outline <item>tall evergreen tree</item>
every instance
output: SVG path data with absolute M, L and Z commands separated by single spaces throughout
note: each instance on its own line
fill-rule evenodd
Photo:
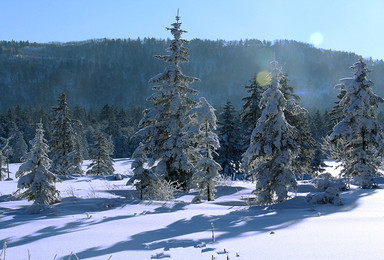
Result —
M 29 153 L 25 154 L 22 158 L 22 163 L 15 175 L 18 179 L 18 189 L 20 190 L 25 189 L 21 196 L 29 200 L 35 200 L 30 210 L 33 213 L 38 213 L 47 208 L 59 199 L 59 192 L 55 189 L 54 183 L 57 179 L 55 175 L 50 170 L 50 160 L 47 155 L 48 153 L 49 147 L 44 137 L 43 123 L 38 123 L 34 139 L 30 141 L 32 147 Z
M 353 78 L 345 78 L 340 80 L 345 90 L 345 94 L 340 101 L 340 105 L 342 109 L 343 117 L 334 128 L 329 137 L 330 142 L 336 143 L 340 140 L 345 142 L 344 153 L 348 155 L 347 157 L 335 158 L 337 161 L 344 160 L 345 169 L 343 173 L 348 179 L 352 177 L 363 188 L 372 188 L 376 187 L 373 177 L 377 174 L 377 170 L 382 160 L 382 155 L 384 151 L 382 127 L 376 118 L 376 110 L 379 104 L 384 102 L 384 99 L 374 94 L 372 88 L 373 82 L 367 79 L 369 71 L 365 62 L 361 58 L 350 67 L 355 71 Z
M 277 67 L 277 61 L 272 61 L 271 83 L 267 89 L 263 94 L 260 103 L 262 109 L 262 113 L 255 128 L 252 133 L 249 146 L 243 157 L 243 162 L 245 169 L 248 173 L 253 174 L 256 180 L 256 188 L 257 202 L 261 204 L 268 204 L 285 201 L 288 197 L 288 192 L 290 189 L 294 191 L 297 187 L 292 161 L 296 158 L 298 146 L 294 139 L 292 126 L 285 120 L 285 113 L 288 109 L 294 115 L 300 113 L 303 109 L 296 104 L 293 100 L 286 100 L 281 90 L 281 86 L 280 82 L 282 75 L 281 71 Z
M 241 153 L 242 153 L 240 129 L 239 122 L 235 109 L 229 99 L 224 106 L 223 111 L 218 122 L 219 126 L 217 130 L 219 138 L 220 147 L 217 151 L 218 153 L 217 160 L 220 164 L 223 172 L 226 176 L 230 176 L 234 178 L 239 169 L 241 162 Z
M 265 91 L 265 87 L 260 85 L 257 80 L 256 74 L 250 81 L 249 85 L 244 85 L 249 95 L 241 99 L 244 103 L 242 108 L 241 117 L 242 127 L 242 131 L 244 143 L 243 152 L 248 148 L 249 142 L 250 137 L 253 130 L 256 126 L 257 122 L 261 115 L 262 110 L 259 106 L 260 101 L 263 93 Z
M 171 55 L 157 55 L 154 57 L 169 64 L 164 71 L 150 79 L 149 82 L 159 84 L 153 87 L 154 92 L 147 100 L 153 103 L 153 107 L 149 108 L 144 111 L 144 116 L 139 124 L 140 129 L 134 136 L 141 138 L 144 148 L 138 148 L 149 157 L 148 164 L 157 174 L 165 177 L 166 179 L 177 182 L 185 188 L 192 175 L 192 165 L 188 160 L 186 155 L 191 148 L 181 141 L 183 129 L 186 121 L 185 115 L 197 103 L 188 96 L 199 93 L 195 90 L 190 88 L 189 84 L 200 80 L 196 78 L 184 75 L 181 70 L 180 63 L 188 61 L 188 56 L 187 49 L 183 46 L 187 41 L 180 38 L 185 31 L 181 30 L 180 16 L 177 14 L 175 23 L 173 23 L 171 28 L 167 28 L 173 35 L 170 46 L 167 50 Z M 159 162 L 156 166 L 154 162 Z
M 66 100 L 66 94 L 64 93 L 60 95 L 58 101 L 59 105 L 53 108 L 54 118 L 52 122 L 52 128 L 51 132 L 52 136 L 51 141 L 52 170 L 56 174 L 65 176 L 71 174 L 82 174 L 81 165 L 82 161 L 81 142 L 81 138 L 74 129 L 75 121 L 71 119 L 70 110 Z
M 97 131 L 94 137 L 94 143 L 90 146 L 90 150 L 89 154 L 92 161 L 88 168 L 89 170 L 85 173 L 88 175 L 98 175 L 103 176 L 110 175 L 114 173 L 113 160 L 110 156 L 112 155 L 114 150 L 113 143 L 110 136 L 107 138 L 101 131 Z
M 315 142 L 311 135 L 309 117 L 308 111 L 303 109 L 301 113 L 296 113 L 289 110 L 285 110 L 285 115 L 287 122 L 294 128 L 292 128 L 294 139 L 298 145 L 298 152 L 297 157 L 292 163 L 293 169 L 295 173 L 299 175 L 305 174 L 311 174 L 312 172 L 310 165 L 312 161 L 315 148 Z M 286 73 L 281 76 L 280 82 L 281 90 L 283 94 L 285 99 L 295 103 L 295 106 L 299 106 L 297 101 L 300 101 L 300 97 L 294 93 L 294 87 L 289 85 L 288 74 Z
M 217 135 L 213 132 L 216 128 L 216 121 L 217 121 L 213 107 L 208 103 L 206 99 L 202 97 L 198 105 L 187 113 L 187 116 L 190 116 L 190 121 L 183 130 L 185 133 L 185 139 L 191 141 L 188 143 L 197 149 L 194 150 L 197 155 L 191 156 L 194 158 L 199 158 L 195 166 L 193 177 L 196 183 L 201 197 L 202 197 L 206 194 L 208 198 L 208 202 L 214 200 L 214 193 L 215 187 L 221 166 L 213 159 L 213 155 L 216 149 L 220 146 Z

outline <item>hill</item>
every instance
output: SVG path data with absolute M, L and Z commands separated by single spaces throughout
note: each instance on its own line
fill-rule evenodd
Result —
M 107 104 L 125 108 L 131 105 L 145 106 L 145 100 L 152 92 L 148 79 L 162 71 L 165 65 L 160 61 L 154 59 L 153 55 L 164 53 L 170 41 L 145 38 L 136 40 L 128 39 L 105 39 L 76 42 L 43 44 L 24 42 L 0 42 L 0 90 L 3 94 L 0 103 L 0 109 L 4 110 L 15 105 L 26 106 L 40 106 L 48 108 L 55 104 L 57 97 L 64 91 L 68 94 L 70 105 L 79 105 L 88 109 L 101 107 Z M 190 63 L 181 65 L 185 74 L 198 77 L 202 80 L 192 86 L 215 105 L 222 105 L 229 98 L 238 108 L 242 104 L 241 99 L 246 93 L 243 86 L 258 72 L 269 69 L 269 63 L 275 57 L 289 74 L 290 83 L 301 97 L 303 107 L 325 109 L 331 107 L 337 93 L 333 88 L 340 78 L 349 77 L 353 74 L 349 68 L 358 58 L 357 54 L 344 52 L 317 49 L 311 45 L 293 41 L 281 40 L 274 43 L 256 40 L 229 42 L 220 40 L 212 41 L 195 39 L 189 43 Z M 366 62 L 373 71 L 370 76 L 376 92 L 380 95 L 384 95 L 384 84 L 384 62 L 370 60 Z

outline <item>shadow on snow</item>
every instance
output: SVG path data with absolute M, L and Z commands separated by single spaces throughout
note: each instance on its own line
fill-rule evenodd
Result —
M 92 247 L 81 252 L 76 253 L 80 259 L 102 256 L 108 256 L 118 252 L 134 250 L 153 250 L 165 248 L 166 251 L 172 248 L 184 248 L 212 242 L 208 234 L 206 239 L 195 239 L 177 238 L 183 236 L 192 235 L 199 232 L 210 232 L 212 223 L 214 224 L 216 235 L 216 241 L 221 240 L 239 237 L 248 232 L 264 233 L 279 230 L 298 223 L 307 218 L 316 217 L 320 211 L 322 216 L 334 213 L 350 211 L 356 207 L 359 198 L 373 194 L 376 190 L 355 190 L 349 191 L 347 197 L 343 198 L 345 203 L 343 206 L 323 205 L 319 205 L 315 208 L 307 202 L 305 197 L 296 197 L 283 203 L 267 206 L 252 206 L 246 209 L 240 209 L 229 213 L 225 215 L 215 216 L 210 216 L 201 214 L 194 216 L 190 219 L 181 219 L 168 225 L 166 227 L 136 234 L 128 238 L 107 248 Z M 166 209 L 162 206 L 147 214 L 158 214 L 183 210 L 185 206 L 190 204 L 182 203 L 180 204 L 175 204 L 174 207 Z
M 220 198 L 241 192 L 242 187 L 217 187 L 219 196 L 216 201 L 199 204 L 192 204 L 188 202 L 177 202 L 173 203 L 132 201 L 131 199 L 136 191 L 130 190 L 117 190 L 107 191 L 121 197 L 119 198 L 89 198 L 85 199 L 73 197 L 64 198 L 62 202 L 55 205 L 48 215 L 28 215 L 26 206 L 13 210 L 5 209 L 0 215 L 6 219 L 0 222 L 0 230 L 32 222 L 36 220 L 54 219 L 60 217 L 77 214 L 83 214 L 102 211 L 120 207 L 122 208 L 140 204 L 154 204 L 159 203 L 158 207 L 145 213 L 145 215 L 171 213 L 176 213 L 182 215 L 180 211 L 188 210 L 186 206 L 205 205 L 213 204 L 217 207 L 228 207 L 232 210 L 227 214 L 216 216 L 208 216 L 209 212 L 193 216 L 189 219 L 180 219 L 165 227 L 132 235 L 125 240 L 106 248 L 94 247 L 76 253 L 80 259 L 102 256 L 108 256 L 118 252 L 134 250 L 149 250 L 192 247 L 203 243 L 207 244 L 211 242 L 210 233 L 212 222 L 215 226 L 216 241 L 239 237 L 248 232 L 263 233 L 279 230 L 298 223 L 307 218 L 318 216 L 319 211 L 322 216 L 334 213 L 349 211 L 357 207 L 357 202 L 359 198 L 373 194 L 376 190 L 354 190 L 346 192 L 342 195 L 344 206 L 322 205 L 313 206 L 307 203 L 306 198 L 302 196 L 298 196 L 283 203 L 266 206 L 252 206 L 247 198 L 243 198 L 232 201 L 220 200 Z M 141 215 L 131 213 L 97 220 L 86 216 L 67 223 L 63 226 L 51 226 L 45 227 L 33 233 L 22 237 L 8 244 L 10 248 L 34 242 L 43 239 L 69 233 L 76 232 L 92 228 L 92 226 L 120 220 L 127 220 Z M 200 232 L 207 233 L 207 238 L 197 239 L 180 238 Z M 311 187 L 303 187 L 301 192 L 311 191 Z M 179 198 L 186 194 L 179 193 Z M 63 256 L 66 260 L 69 256 Z M 187 193 L 191 195 L 196 193 Z

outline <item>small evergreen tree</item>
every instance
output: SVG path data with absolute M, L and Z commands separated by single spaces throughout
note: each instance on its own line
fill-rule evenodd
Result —
M 23 162 L 16 173 L 16 178 L 19 178 L 18 183 L 18 190 L 26 189 L 21 195 L 22 198 L 26 198 L 28 200 L 35 200 L 30 210 L 31 213 L 38 213 L 46 209 L 55 202 L 59 200 L 59 192 L 55 189 L 54 183 L 57 179 L 55 175 L 50 170 L 50 160 L 47 155 L 49 148 L 44 137 L 43 123 L 38 123 L 34 139 L 30 141 L 31 146 L 31 150 L 21 158 L 22 162 Z
M 217 120 L 214 112 L 214 108 L 208 103 L 206 99 L 202 97 L 200 100 L 199 105 L 192 109 L 186 114 L 190 117 L 190 121 L 183 130 L 185 133 L 185 139 L 190 140 L 190 144 L 197 148 L 194 150 L 197 154 L 192 157 L 194 158 L 199 158 L 195 166 L 193 177 L 197 185 L 201 198 L 206 194 L 208 198 L 208 202 L 214 200 L 214 192 L 217 179 L 221 167 L 213 158 L 213 154 L 219 146 L 218 136 L 212 131 L 216 129 L 216 122 Z
M 92 161 L 88 168 L 89 170 L 85 173 L 88 175 L 98 175 L 103 176 L 110 175 L 114 173 L 113 163 L 113 159 L 110 157 L 113 153 L 114 149 L 113 143 L 110 136 L 108 139 L 102 132 L 98 131 L 94 137 L 94 143 L 90 146 L 90 150 L 89 154 Z
M 0 138 L 2 145 L 0 148 L 0 182 L 6 175 L 4 174 L 8 174 L 8 176 L 7 180 L 9 180 L 10 179 L 9 174 L 10 173 L 9 168 L 9 160 L 8 158 L 10 149 L 11 149 L 9 145 L 11 139 L 12 141 L 13 137 L 13 136 L 10 137 L 6 139 L 1 137 Z
M 81 165 L 82 161 L 81 144 L 80 146 L 81 138 L 75 131 L 74 128 L 75 121 L 71 120 L 70 110 L 66 100 L 66 96 L 64 92 L 58 99 L 59 106 L 53 108 L 54 118 L 52 122 L 52 128 L 51 133 L 52 135 L 51 142 L 52 170 L 55 174 L 65 176 L 71 174 L 82 174 Z
M 20 158 L 28 151 L 28 146 L 24 139 L 23 133 L 21 131 L 17 131 L 14 135 L 14 138 L 11 140 L 10 145 L 12 148 L 12 152 L 10 157 L 9 160 L 12 163 L 16 163 L 20 162 Z
M 192 148 L 184 144 L 181 140 L 183 135 L 182 130 L 186 123 L 186 119 L 185 115 L 191 108 L 195 106 L 196 102 L 189 98 L 189 95 L 194 95 L 198 93 L 196 90 L 190 89 L 188 85 L 199 80 L 197 78 L 184 75 L 181 70 L 180 63 L 187 62 L 189 54 L 183 44 L 188 42 L 180 37 L 185 31 L 181 30 L 180 16 L 176 15 L 176 22 L 172 24 L 172 28 L 168 28 L 174 37 L 167 51 L 170 52 L 170 55 L 158 55 L 154 57 L 170 64 L 163 72 L 150 79 L 149 83 L 155 83 L 160 84 L 153 87 L 155 91 L 147 100 L 153 103 L 153 107 L 149 108 L 144 111 L 144 116 L 139 124 L 140 129 L 134 136 L 141 139 L 144 148 L 140 147 L 141 153 L 145 153 L 149 158 L 145 159 L 148 164 L 148 170 L 154 171 L 157 176 L 163 176 L 168 180 L 177 182 L 186 189 L 192 176 L 193 165 L 187 159 L 188 150 Z M 131 164 L 134 170 L 135 166 L 142 167 L 141 164 Z
M 316 143 L 319 144 L 321 143 L 323 138 L 327 135 L 327 130 L 326 123 L 323 118 L 319 110 L 316 110 L 313 115 L 310 116 L 310 124 L 311 134 Z
M 236 112 L 230 100 L 228 100 L 224 107 L 222 114 L 220 115 L 220 119 L 218 123 L 219 126 L 217 130 L 219 138 L 220 147 L 217 151 L 218 153 L 217 160 L 223 170 L 223 174 L 227 176 L 231 176 L 234 180 L 234 178 L 239 169 L 241 161 L 241 140 L 239 123 L 237 121 Z
M 325 167 L 327 167 L 327 166 L 324 162 L 324 157 L 322 151 L 320 147 L 316 147 L 315 152 L 314 150 L 313 158 L 310 165 L 309 166 L 311 170 L 310 174 L 313 178 L 314 177 L 324 172 L 325 171 Z
M 142 149 L 146 149 L 146 145 L 145 147 L 141 142 L 132 155 L 132 159 L 135 159 L 132 163 L 133 175 L 128 181 L 126 185 L 134 184 L 136 188 L 140 193 L 140 199 L 142 200 L 146 194 L 148 194 L 151 187 L 153 183 L 155 183 L 158 178 L 154 174 L 151 170 L 145 167 L 145 163 L 147 159 L 146 152 Z
M 377 186 L 373 178 L 377 174 L 377 170 L 382 160 L 382 156 L 384 149 L 382 128 L 376 117 L 376 110 L 379 104 L 384 102 L 384 99 L 374 94 L 372 87 L 373 83 L 367 77 L 369 71 L 364 61 L 360 57 L 360 60 L 354 63 L 351 68 L 355 71 L 353 78 L 345 78 L 340 80 L 345 93 L 338 105 L 342 108 L 343 116 L 333 129 L 332 133 L 329 136 L 329 141 L 338 145 L 342 141 L 344 145 L 343 152 L 348 156 L 334 157 L 335 161 L 342 161 L 345 168 L 342 173 L 347 179 L 354 178 L 359 185 L 363 188 L 373 188 Z
M 4 174 L 7 173 L 6 162 L 7 158 L 4 156 L 2 151 L 0 149 L 0 181 L 4 179 L 6 175 Z
M 256 180 L 256 188 L 257 202 L 261 204 L 268 204 L 285 201 L 288 197 L 288 189 L 296 190 L 297 184 L 293 169 L 292 162 L 297 155 L 297 144 L 294 139 L 292 126 L 288 124 L 285 118 L 285 111 L 288 110 L 294 115 L 300 113 L 303 109 L 296 104 L 293 100 L 286 100 L 281 90 L 280 82 L 282 75 L 281 71 L 277 67 L 277 61 L 272 62 L 271 83 L 262 96 L 260 103 L 262 109 L 262 113 L 255 128 L 252 133 L 249 146 L 243 157 L 243 164 L 246 171 L 254 176 Z

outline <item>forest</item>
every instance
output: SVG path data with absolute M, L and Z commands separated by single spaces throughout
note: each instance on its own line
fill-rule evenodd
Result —
M 57 98 L 63 92 L 67 93 L 69 105 L 83 107 L 87 109 L 101 109 L 104 105 L 108 105 L 126 109 L 132 106 L 147 106 L 146 98 L 152 93 L 151 86 L 148 82 L 155 72 L 164 70 L 163 63 L 152 56 L 164 53 L 171 40 L 159 40 L 151 38 L 143 39 L 100 39 L 81 42 L 55 43 L 46 44 L 23 42 L 0 42 L 0 91 L 7 94 L 0 102 L 0 109 L 4 111 L 12 107 L 40 106 L 48 110 L 54 105 Z M 333 105 L 337 92 L 334 88 L 340 79 L 350 74 L 349 67 L 360 57 L 354 53 L 318 49 L 309 44 L 294 41 L 280 40 L 273 42 L 254 40 L 230 42 L 219 40 L 215 41 L 195 39 L 185 45 L 190 55 L 190 62 L 183 64 L 183 71 L 202 80 L 193 86 L 216 107 L 222 105 L 229 97 L 236 108 L 240 108 L 246 92 L 243 86 L 261 71 L 268 71 L 270 60 L 278 59 L 296 92 L 301 98 L 300 104 L 310 110 L 317 109 L 324 111 Z M 366 59 L 367 65 L 372 71 L 370 78 L 376 84 L 372 87 L 380 95 L 384 94 L 384 81 L 381 76 L 384 72 L 384 64 L 382 60 Z

